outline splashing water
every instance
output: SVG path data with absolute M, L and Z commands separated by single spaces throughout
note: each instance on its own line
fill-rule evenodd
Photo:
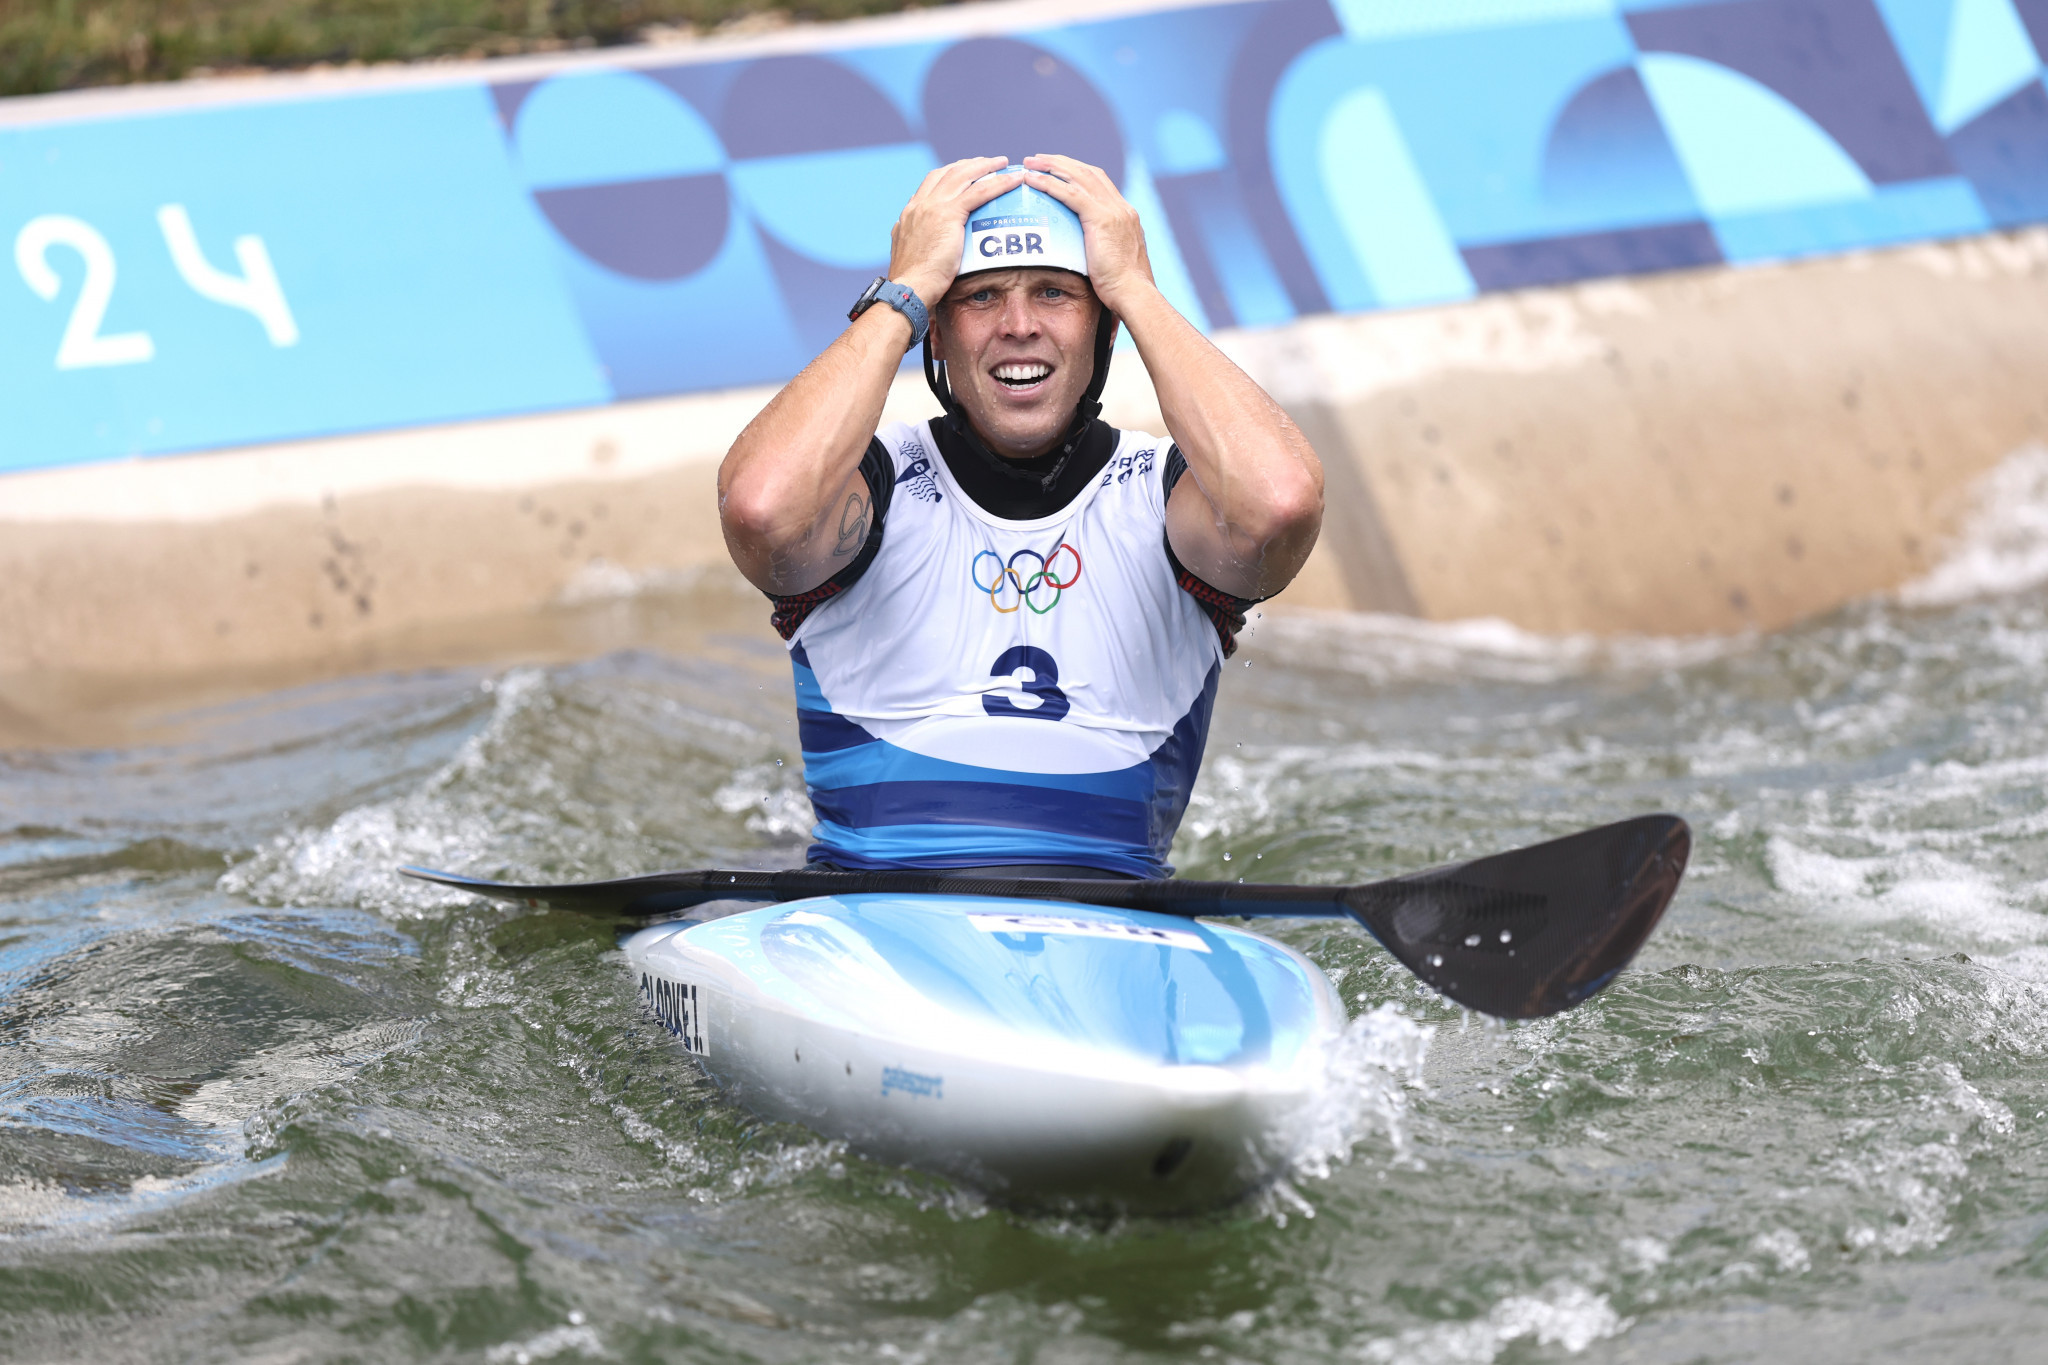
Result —
M 1977 598 L 2026 590 L 2048 581 L 2048 449 L 2028 445 L 2006 459 L 1972 490 L 1974 503 L 1957 546 L 1933 571 L 1898 591 L 1899 600 L 1910 606 L 1950 606 Z
M 1630 1324 L 1615 1313 L 1607 1298 L 1563 1279 L 1545 1286 L 1537 1295 L 1515 1295 L 1498 1302 L 1479 1320 L 1404 1331 L 1398 1338 L 1373 1340 L 1361 1352 L 1363 1360 L 1397 1365 L 1490 1365 L 1509 1344 L 1530 1337 L 1537 1345 L 1560 1347 L 1566 1353 L 1578 1353 L 1594 1342 L 1617 1335 Z
M 1405 1121 L 1408 1111 L 1407 1092 L 1423 1087 L 1424 1063 L 1437 1026 L 1414 1022 L 1393 1003 L 1384 1003 L 1352 1020 L 1329 1056 L 1324 1081 L 1310 1109 L 1285 1136 L 1288 1146 L 1287 1172 L 1295 1179 L 1327 1179 L 1335 1166 L 1349 1161 L 1360 1142 L 1384 1138 L 1392 1162 L 1411 1161 Z

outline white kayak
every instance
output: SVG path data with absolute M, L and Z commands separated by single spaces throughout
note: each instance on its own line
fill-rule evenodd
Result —
M 1346 1017 L 1336 991 L 1315 964 L 1290 948 L 1242 930 L 1160 914 L 1065 903 L 929 894 L 856 894 L 799 900 L 700 923 L 668 922 L 636 932 L 623 945 L 652 1014 L 735 1100 L 765 1117 L 794 1121 L 876 1159 L 948 1174 L 1005 1200 L 1109 1203 L 1153 1212 L 1212 1205 L 1240 1196 L 1273 1176 L 1286 1159 L 1290 1127 L 1317 1095 Z

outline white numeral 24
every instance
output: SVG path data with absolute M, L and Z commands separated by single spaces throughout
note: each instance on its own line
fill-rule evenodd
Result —
M 35 217 L 22 228 L 14 243 L 15 262 L 23 280 L 45 301 L 56 301 L 62 281 L 47 259 L 52 247 L 66 246 L 82 258 L 86 273 L 56 353 L 56 367 L 61 370 L 148 362 L 155 356 L 155 344 L 146 330 L 104 335 L 99 330 L 115 287 L 116 263 L 112 249 L 98 230 L 76 217 L 52 214 Z M 273 347 L 296 345 L 300 335 L 261 237 L 249 234 L 235 239 L 234 250 L 242 271 L 239 277 L 219 269 L 206 259 L 185 207 L 167 203 L 155 215 L 174 264 L 184 281 L 203 298 L 250 313 L 260 323 Z

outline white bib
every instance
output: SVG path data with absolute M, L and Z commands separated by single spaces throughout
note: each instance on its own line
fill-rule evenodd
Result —
M 1143 433 L 1123 432 L 1105 470 L 1057 514 L 1028 522 L 996 518 L 961 493 L 924 427 L 898 423 L 877 433 L 897 474 L 878 553 L 853 586 L 814 609 L 791 638 L 806 779 L 818 818 L 811 858 L 856 868 L 1071 864 L 1142 876 L 1167 876 L 1166 856 L 1199 767 L 1224 652 L 1215 625 L 1177 581 L 1167 556 L 1162 478 L 1167 442 Z

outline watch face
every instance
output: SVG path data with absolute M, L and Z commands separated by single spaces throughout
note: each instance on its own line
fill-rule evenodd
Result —
M 855 320 L 874 303 L 880 290 L 887 281 L 887 276 L 877 276 L 864 290 L 848 314 L 849 320 Z

